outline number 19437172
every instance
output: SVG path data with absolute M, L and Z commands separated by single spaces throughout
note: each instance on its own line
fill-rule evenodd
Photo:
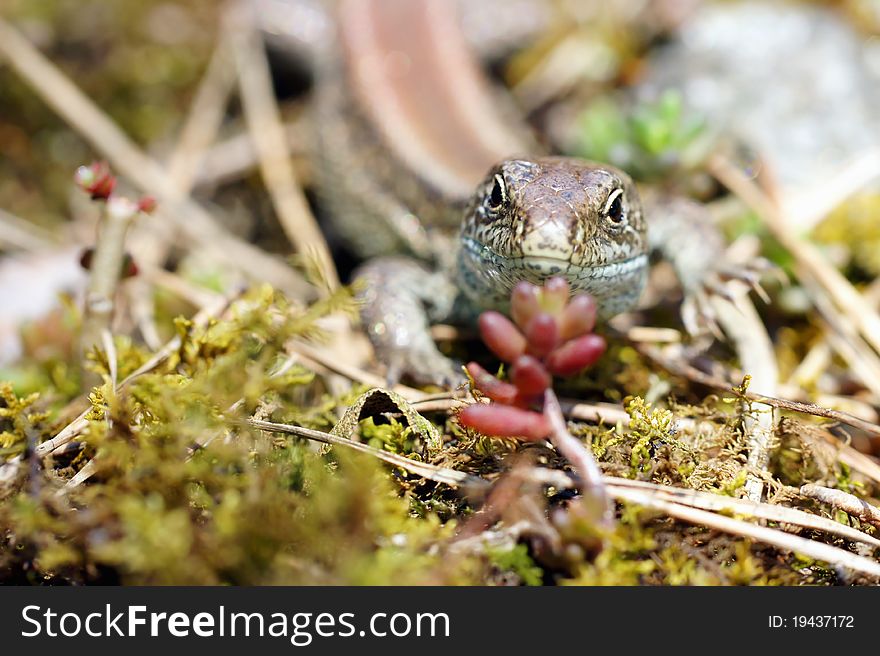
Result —
M 771 614 L 768 618 L 768 628 L 854 628 L 854 617 L 850 615 L 797 615 L 786 617 Z

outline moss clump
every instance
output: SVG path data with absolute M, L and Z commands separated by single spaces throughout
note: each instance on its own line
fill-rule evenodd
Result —
M 256 412 L 293 413 L 326 430 L 332 423 L 326 391 L 314 373 L 294 364 L 283 375 L 271 376 L 284 356 L 284 344 L 294 336 L 320 336 L 314 321 L 332 311 L 353 309 L 346 292 L 308 309 L 297 309 L 269 287 L 260 287 L 234 303 L 224 317 L 200 328 L 187 319 L 176 322 L 182 345 L 160 366 L 116 390 L 110 382 L 106 356 L 96 352 L 92 365 L 106 380 L 90 396 L 89 426 L 78 439 L 89 445 L 85 453 L 94 457 L 95 473 L 86 484 L 59 492 L 85 458 L 65 468 L 49 459 L 44 470 L 33 473 L 27 486 L 23 470 L 0 501 L 0 580 L 7 582 L 115 582 L 137 584 L 391 583 L 467 583 L 487 565 L 480 560 L 450 562 L 428 548 L 450 536 L 450 529 L 429 512 L 414 518 L 409 503 L 374 460 L 353 453 L 319 450 L 309 443 L 276 437 L 247 428 L 240 420 Z M 7 384 L 0 387 L 0 426 L 8 457 L 25 451 L 27 435 L 41 442 L 59 428 L 47 422 L 45 413 L 32 412 L 38 396 L 18 398 Z M 148 354 L 118 339 L 118 372 L 123 376 L 145 363 Z
M 844 248 L 843 252 L 848 255 L 848 263 L 860 269 L 872 279 L 880 274 L 880 228 L 876 218 L 880 209 L 880 193 L 863 193 L 850 199 L 830 213 L 814 231 L 815 238 L 823 243 Z
M 510 548 L 487 548 L 487 555 L 491 564 L 503 575 L 513 576 L 513 581 L 504 581 L 531 586 L 537 586 L 542 584 L 543 569 L 536 565 L 529 553 L 525 544 L 518 544 Z
M 29 433 L 34 434 L 37 425 L 46 420 L 48 413 L 35 410 L 34 406 L 38 401 L 40 394 L 35 392 L 23 397 L 17 396 L 10 382 L 0 382 L 0 459 L 7 459 L 13 456 L 23 454 L 26 448 Z

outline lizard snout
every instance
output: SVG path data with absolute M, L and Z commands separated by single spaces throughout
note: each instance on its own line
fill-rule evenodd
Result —
M 534 267 L 544 267 L 548 276 L 558 274 L 571 264 L 575 251 L 575 240 L 573 235 L 578 229 L 571 217 L 552 212 L 541 212 L 524 217 L 518 249 L 522 257 Z

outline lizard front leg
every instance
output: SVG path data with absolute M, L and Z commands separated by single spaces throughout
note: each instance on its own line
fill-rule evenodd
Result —
M 361 319 L 379 360 L 387 365 L 386 378 L 391 384 L 405 377 L 418 384 L 434 384 L 445 386 L 456 384 L 462 377 L 451 360 L 439 352 L 430 334 L 430 323 L 442 322 L 452 315 L 458 293 L 457 287 L 448 276 L 441 272 L 431 271 L 415 259 L 400 256 L 377 258 L 367 263 L 356 272 L 356 285 L 360 287 L 358 298 L 361 303 Z
M 731 263 L 725 256 L 725 242 L 704 205 L 679 196 L 655 194 L 642 194 L 647 213 L 650 217 L 648 232 L 650 246 L 672 264 L 686 297 L 682 307 L 682 319 L 688 332 L 694 335 L 705 333 L 707 328 L 719 334 L 709 297 L 715 294 L 730 299 L 731 291 L 726 287 L 730 281 L 739 281 L 763 293 L 759 285 L 760 274 L 771 267 L 764 259 L 744 264 Z

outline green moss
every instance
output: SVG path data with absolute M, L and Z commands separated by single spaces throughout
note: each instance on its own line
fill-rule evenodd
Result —
M 702 162 L 711 150 L 704 120 L 685 113 L 681 95 L 671 90 L 661 95 L 656 101 L 639 105 L 626 114 L 620 110 L 620 103 L 608 98 L 601 98 L 589 106 L 580 117 L 580 139 L 576 154 L 592 159 L 609 162 L 628 171 L 640 179 L 655 179 L 682 169 L 692 169 Z
M 373 417 L 365 419 L 360 425 L 361 435 L 372 447 L 383 449 L 402 455 L 412 453 L 415 445 L 410 427 L 402 424 L 392 417 L 387 424 L 376 425 Z
M 35 392 L 23 397 L 17 396 L 10 382 L 0 382 L 0 461 L 24 452 L 27 443 L 29 431 L 34 431 L 34 425 L 44 421 L 47 417 L 47 413 L 34 411 L 34 406 L 39 398 L 40 394 Z
M 654 446 L 658 443 L 662 443 L 670 439 L 673 432 L 673 416 L 670 411 L 657 408 L 652 409 L 651 404 L 637 397 L 630 400 L 625 407 L 630 416 L 629 435 L 634 441 L 631 446 L 630 464 L 633 469 L 633 475 L 646 471 L 650 468 L 653 457 Z
M 829 214 L 814 230 L 814 236 L 818 241 L 830 245 L 845 247 L 844 253 L 848 256 L 849 262 L 868 274 L 871 279 L 880 274 L 880 228 L 877 221 L 877 216 L 880 211 L 880 194 L 872 192 L 859 194 L 848 200 Z
M 503 573 L 508 572 L 513 574 L 523 584 L 529 586 L 537 586 L 542 584 L 543 570 L 536 564 L 529 554 L 526 545 L 518 544 L 509 549 L 491 548 L 487 550 L 487 555 L 492 565 Z
M 0 505 L 0 530 L 13 547 L 0 555 L 0 581 L 118 582 L 140 584 L 386 583 L 393 580 L 417 583 L 466 583 L 487 566 L 478 559 L 441 562 L 441 553 L 428 547 L 450 537 L 451 526 L 445 526 L 428 509 L 416 518 L 406 497 L 378 463 L 360 454 L 314 449 L 313 445 L 249 430 L 238 420 L 255 412 L 293 414 L 327 430 L 340 400 L 331 401 L 313 372 L 295 364 L 280 376 L 272 376 L 291 337 L 322 337 L 314 321 L 330 312 L 354 308 L 345 290 L 310 309 L 298 310 L 269 287 L 258 287 L 236 301 L 224 317 L 199 328 L 189 320 L 175 321 L 182 345 L 168 360 L 114 392 L 105 353 L 96 352 L 91 364 L 106 380 L 90 394 L 90 422 L 82 437 L 98 469 L 90 481 L 59 496 L 54 492 L 84 461 L 41 477 L 26 488 L 6 490 Z M 53 435 L 42 414 L 31 411 L 38 396 L 17 397 L 7 383 L 0 387 L 0 425 L 5 443 L 22 451 L 29 431 L 44 439 Z M 121 377 L 143 364 L 148 355 L 125 340 L 117 340 L 118 371 Z M 405 450 L 405 429 L 385 431 L 390 447 Z
M 461 428 L 452 413 L 417 414 L 401 398 L 355 386 L 341 395 L 330 393 L 321 375 L 287 358 L 286 345 L 293 339 L 322 340 L 321 317 L 355 309 L 346 289 L 306 308 L 294 305 L 268 286 L 259 286 L 242 296 L 223 316 L 202 326 L 179 317 L 161 328 L 180 337 L 180 346 L 170 356 L 122 387 L 117 383 L 148 361 L 152 354 L 126 338 L 115 339 L 116 387 L 106 353 L 94 351 L 89 365 L 104 381 L 62 414 L 54 404 L 67 393 L 45 382 L 38 393 L 19 394 L 9 383 L 0 386 L 0 451 L 4 460 L 27 453 L 28 446 L 51 438 L 83 409 L 89 409 L 87 428 L 76 438 L 79 448 L 47 459 L 44 471 L 23 473 L 0 490 L 0 532 L 10 548 L 0 551 L 0 581 L 24 583 L 235 584 L 316 583 L 385 584 L 681 584 L 831 583 L 835 575 L 820 564 L 803 565 L 778 553 L 627 505 L 620 506 L 618 524 L 612 535 L 599 535 L 581 502 L 541 487 L 520 490 L 495 528 L 502 531 L 527 513 L 542 512 L 565 549 L 553 551 L 525 537 L 511 547 L 457 551 L 451 548 L 458 527 L 471 519 L 486 499 L 443 486 L 346 450 L 253 430 L 241 420 L 252 416 L 355 436 L 373 447 L 498 481 L 517 458 L 561 470 L 569 465 L 548 445 L 489 438 Z M 573 423 L 571 432 L 590 444 L 605 473 L 736 496 L 745 481 L 742 392 L 727 400 L 709 396 L 694 405 L 675 402 L 650 404 L 638 395 L 626 399 L 629 425 L 607 426 Z M 840 464 L 810 427 L 786 417 L 780 424 L 770 470 L 782 486 L 820 479 L 867 497 L 877 491 Z M 615 386 L 620 367 L 605 363 L 576 386 Z M 86 483 L 58 494 L 59 489 L 91 459 L 95 472 Z M 627 364 L 632 390 L 650 378 L 637 354 Z M 686 419 L 699 429 L 677 433 L 678 421 Z M 612 353 L 629 352 L 613 344 Z

